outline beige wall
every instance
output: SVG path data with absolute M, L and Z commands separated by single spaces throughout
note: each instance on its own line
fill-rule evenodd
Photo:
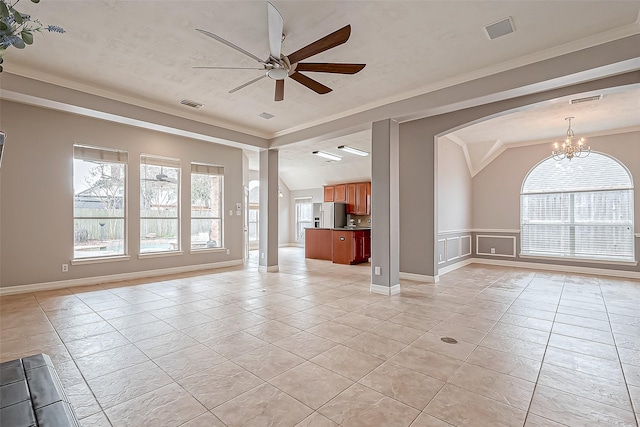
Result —
M 243 202 L 242 151 L 238 149 L 56 111 L 4 101 L 0 105 L 2 112 L 2 127 L 10 136 L 10 146 L 3 160 L 1 190 L 1 287 L 12 286 L 194 265 L 242 259 L 242 216 L 235 216 L 235 204 Z M 69 272 L 61 273 L 61 264 L 69 262 L 73 254 L 73 218 L 72 161 L 74 143 L 126 150 L 129 154 L 128 181 L 128 247 L 131 260 L 106 263 L 70 266 Z M 181 240 L 184 255 L 138 260 L 139 213 L 139 157 L 141 153 L 180 158 L 182 163 L 181 224 Z M 231 251 L 229 256 L 225 252 L 189 254 L 190 162 L 204 162 L 225 165 L 225 191 L 224 244 Z M 229 216 L 229 210 L 234 210 L 234 216 Z
M 473 216 L 472 225 L 474 229 L 520 229 L 520 193 L 522 184 L 525 177 L 532 168 L 550 155 L 551 143 L 507 149 L 473 178 Z M 635 187 L 634 198 L 635 204 L 634 208 L 636 233 L 640 233 L 640 132 L 635 132 L 587 138 L 593 150 L 611 155 L 624 164 L 630 171 L 634 180 Z
M 472 207 L 472 181 L 462 148 L 446 138 L 438 138 L 437 175 L 437 187 L 438 233 L 471 229 Z

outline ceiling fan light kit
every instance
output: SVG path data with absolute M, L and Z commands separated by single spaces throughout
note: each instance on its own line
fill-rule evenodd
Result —
M 355 74 L 362 70 L 366 64 L 333 63 L 302 63 L 303 60 L 345 43 L 350 38 L 351 26 L 347 25 L 332 33 L 300 49 L 289 55 L 282 55 L 281 49 L 284 38 L 283 29 L 284 21 L 280 13 L 271 3 L 267 2 L 269 58 L 263 61 L 257 56 L 213 33 L 200 29 L 196 30 L 257 61 L 262 67 L 239 67 L 197 66 L 193 68 L 220 69 L 252 69 L 265 71 L 263 75 L 230 90 L 229 93 L 233 93 L 266 77 L 276 80 L 274 100 L 281 102 L 284 98 L 284 80 L 289 77 L 306 87 L 319 94 L 330 93 L 332 89 L 299 72 L 313 72 L 347 74 Z

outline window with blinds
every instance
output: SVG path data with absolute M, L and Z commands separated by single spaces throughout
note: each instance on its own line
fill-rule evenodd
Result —
M 223 188 L 224 170 L 223 166 L 191 163 L 191 250 L 197 250 L 223 247 Z
M 300 242 L 305 242 L 305 229 L 313 227 L 313 209 L 312 198 L 308 197 L 309 198 L 295 198 L 296 232 L 295 241 Z
M 75 145 L 73 165 L 74 217 L 74 259 L 101 258 L 105 257 L 126 255 L 126 176 L 128 156 L 126 152 L 89 146 Z
M 180 215 L 179 203 L 180 197 L 180 175 L 181 171 L 180 160 L 141 154 L 140 163 L 140 254 L 179 251 L 180 247 L 179 231 Z
M 540 163 L 530 171 L 523 184 L 521 196 L 521 255 L 613 261 L 634 261 L 634 238 L 633 185 L 630 173 L 620 162 L 606 155 L 592 152 L 590 156 L 580 159 L 557 161 L 551 158 Z

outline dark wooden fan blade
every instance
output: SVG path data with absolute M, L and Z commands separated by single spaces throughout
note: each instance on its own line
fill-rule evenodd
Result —
M 351 30 L 350 24 L 310 44 L 302 48 L 288 56 L 290 63 L 293 64 L 312 56 L 337 46 L 346 42 L 349 38 Z
M 275 101 L 282 101 L 284 98 L 284 80 L 276 80 L 275 93 Z
M 330 92 L 333 90 L 328 87 L 296 71 L 292 74 L 289 77 L 319 94 L 325 94 Z
M 296 67 L 296 71 L 320 72 L 327 73 L 354 74 L 360 71 L 364 68 L 366 64 L 351 64 L 329 63 L 298 63 Z

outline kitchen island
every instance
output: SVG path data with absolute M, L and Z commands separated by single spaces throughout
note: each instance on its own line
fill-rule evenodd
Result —
M 328 260 L 334 263 L 351 265 L 360 263 L 367 262 L 371 256 L 370 252 L 371 244 L 371 229 L 367 227 L 344 227 L 340 228 L 307 228 L 305 231 L 305 258 Z

